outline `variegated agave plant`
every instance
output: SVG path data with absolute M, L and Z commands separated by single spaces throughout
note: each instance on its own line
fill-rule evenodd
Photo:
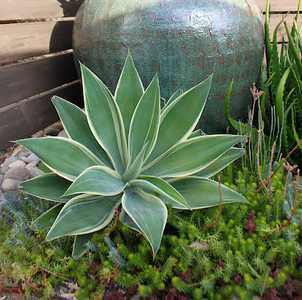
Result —
M 54 206 L 36 220 L 36 224 L 52 225 L 47 236 L 48 241 L 65 236 L 75 236 L 73 256 L 78 257 L 87 251 L 91 234 L 104 228 L 116 217 L 124 224 L 144 235 L 151 245 L 154 257 L 159 248 L 167 219 L 167 205 L 180 210 L 191 210 L 212 207 L 223 203 L 244 202 L 245 198 L 236 192 L 208 178 L 214 175 L 242 155 L 243 150 L 233 146 L 243 141 L 243 136 L 229 135 L 201 135 L 199 131 L 193 131 L 203 111 L 211 85 L 212 76 L 186 92 L 172 97 L 162 109 L 158 76 L 154 78 L 145 90 L 129 53 L 124 66 L 114 96 L 99 78 L 85 66 L 81 65 L 85 107 L 84 111 L 72 104 L 55 96 L 53 102 L 69 138 L 51 137 L 24 139 L 17 142 L 36 154 L 52 172 L 23 183 L 22 187 L 25 193 L 54 202 Z

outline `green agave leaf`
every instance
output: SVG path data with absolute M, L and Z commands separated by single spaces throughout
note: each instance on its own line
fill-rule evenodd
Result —
M 193 175 L 200 177 L 207 178 L 209 178 L 215 175 L 224 169 L 229 165 L 244 155 L 245 151 L 241 148 L 232 148 L 229 150 L 203 170 Z
M 137 232 L 141 233 L 140 229 L 138 227 L 130 217 L 125 211 L 126 210 L 122 209 L 120 214 L 119 216 L 120 222 L 121 222 L 126 226 L 133 230 L 137 231 Z
M 131 160 L 134 160 L 141 151 L 144 145 L 148 144 L 145 154 L 147 158 L 154 147 L 157 138 L 159 126 L 160 116 L 160 90 L 158 76 L 155 76 L 143 95 L 136 108 L 133 115 L 130 126 L 129 135 L 128 139 L 130 156 Z
M 55 174 L 48 174 L 39 176 L 24 182 L 21 185 L 22 190 L 26 193 L 39 198 L 55 202 L 59 202 L 63 203 L 67 202 L 69 198 L 62 198 L 62 196 L 70 186 L 70 182 L 62 178 Z
M 120 197 L 113 197 L 93 196 L 81 195 L 74 198 L 65 204 L 57 218 L 48 233 L 46 239 L 49 241 L 65 236 L 79 235 L 92 233 L 101 230 L 109 224 L 114 217 L 115 211 L 120 202 Z
M 162 177 L 181 177 L 193 174 L 206 168 L 234 145 L 243 141 L 243 137 L 234 135 L 211 135 L 209 136 L 203 136 L 191 139 L 176 145 L 163 156 L 157 160 L 156 160 L 154 164 L 150 166 L 146 166 L 143 172 L 144 175 L 148 175 Z
M 87 147 L 90 151 L 100 159 L 105 165 L 110 166 L 112 165 L 110 160 L 107 154 L 97 142 L 92 133 L 89 126 L 86 115 L 83 110 L 68 101 L 56 96 L 52 97 L 52 102 L 56 109 L 65 130 L 68 136 L 72 139 Z
M 88 252 L 90 249 L 91 237 L 92 239 L 93 234 L 87 234 L 83 235 L 79 235 L 75 236 L 73 247 L 72 256 L 74 259 L 78 259 Z
M 72 181 L 82 172 L 89 167 L 102 163 L 88 151 L 85 147 L 78 143 L 72 140 L 64 138 L 54 137 L 47 137 L 45 138 L 34 138 L 19 140 L 16 142 L 21 145 L 22 145 L 34 153 L 44 162 L 47 167 L 60 176 Z
M 44 230 L 51 227 L 52 223 L 53 224 L 61 210 L 63 206 L 63 204 L 57 204 L 42 214 L 33 222 L 33 226 L 38 230 Z
M 147 143 L 142 149 L 133 162 L 129 165 L 128 165 L 124 174 L 122 177 L 124 180 L 125 181 L 127 182 L 137 177 L 140 173 L 142 169 L 144 161 L 145 161 L 145 154 L 147 147 Z
M 170 97 L 167 101 L 165 105 L 166 108 L 169 104 L 170 104 L 185 92 L 181 89 L 179 89 L 175 91 Z
M 124 169 L 127 162 L 127 149 L 124 125 L 119 109 L 108 89 L 100 79 L 96 75 L 83 65 L 81 66 L 83 85 L 85 109 L 87 116 L 88 123 L 93 134 L 96 139 L 109 156 L 116 170 L 121 174 L 124 172 Z
M 152 248 L 154 258 L 159 248 L 167 219 L 168 212 L 166 207 L 160 199 L 152 195 L 144 193 L 140 191 L 133 191 L 127 190 L 124 194 L 122 198 L 122 204 L 123 208 L 127 214 L 132 220 L 143 234 L 149 242 Z
M 118 174 L 114 171 L 104 166 L 97 166 L 86 169 L 83 173 L 81 173 L 71 185 L 64 195 L 67 196 L 84 193 L 92 195 L 113 196 L 121 193 L 124 189 L 126 185 L 122 180 Z
M 207 98 L 212 84 L 212 74 L 209 78 L 194 87 L 176 99 L 163 110 L 161 117 L 161 122 L 156 145 L 149 158 L 149 162 L 155 159 L 164 153 L 177 143 L 185 140 L 191 135 L 199 120 L 206 103 Z
M 143 85 L 140 78 L 131 55 L 129 51 L 119 80 L 117 86 L 115 94 L 115 99 L 119 107 L 124 121 L 125 129 L 126 133 L 128 136 L 131 119 L 138 103 L 144 91 Z
M 283 75 L 278 86 L 276 94 L 275 102 L 276 110 L 281 126 L 285 120 L 283 119 L 285 118 L 284 111 L 284 92 L 286 87 L 286 83 L 291 70 L 288 68 Z
M 170 201 L 175 202 L 180 206 L 185 207 L 183 208 L 188 208 L 188 204 L 185 198 L 171 185 L 166 181 L 160 178 L 149 176 L 143 176 L 139 179 L 137 179 L 130 182 L 130 185 L 134 187 L 135 188 L 139 188 L 145 191 L 146 192 L 157 193 L 162 196 L 168 197 Z
M 171 183 L 177 191 L 183 195 L 189 205 L 190 210 L 201 209 L 217 206 L 221 204 L 236 203 L 245 203 L 248 201 L 242 195 L 223 185 L 211 180 L 203 178 L 195 177 L 188 177 L 181 179 L 177 180 Z M 170 202 L 171 206 L 174 208 L 183 210 L 184 208 L 178 205 L 174 202 Z M 169 201 L 168 197 L 165 201 Z

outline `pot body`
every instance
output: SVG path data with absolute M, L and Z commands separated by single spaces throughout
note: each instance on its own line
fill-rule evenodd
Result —
M 248 108 L 251 98 L 249 89 L 252 84 L 257 81 L 263 57 L 263 29 L 260 12 L 255 5 L 254 0 L 86 0 L 80 9 L 75 22 L 73 40 L 75 57 L 93 70 L 114 92 L 128 49 L 130 49 L 136 65 L 145 86 L 150 82 L 155 73 L 159 73 L 162 97 L 167 98 L 178 89 L 188 89 L 214 72 L 214 80 L 208 101 L 199 126 L 206 132 L 212 133 L 225 131 L 227 124 L 224 114 L 224 98 L 230 81 L 234 78 L 234 85 L 231 109 L 232 116 L 238 119 L 243 119 L 247 116 Z

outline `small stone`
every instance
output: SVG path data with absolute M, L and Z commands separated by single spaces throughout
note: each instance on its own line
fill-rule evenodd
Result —
M 13 179 L 9 178 L 5 178 L 3 182 L 1 187 L 3 191 L 3 192 L 14 191 L 18 190 L 19 186 L 21 182 L 20 180 Z
M 24 157 L 23 160 L 24 162 L 29 163 L 35 162 L 37 164 L 39 161 L 38 155 L 37 157 L 34 153 L 31 153 L 28 157 Z
M 66 130 L 63 130 L 59 132 L 58 137 L 62 137 L 67 138 L 68 137 L 65 131 Z
M 31 178 L 34 177 L 35 177 L 39 176 L 43 174 L 43 172 L 35 166 L 31 164 L 30 164 L 26 166 L 26 170 L 27 169 L 29 173 Z
M 13 162 L 17 160 L 18 159 L 14 156 L 11 156 L 9 157 L 2 163 L 1 168 L 1 173 L 3 173 L 3 174 L 8 170 L 8 166 Z
M 190 248 L 197 250 L 205 251 L 209 250 L 209 244 L 205 242 L 193 242 L 190 246 Z
M 43 137 L 44 133 L 43 130 L 41 130 L 32 135 L 32 138 L 38 138 Z
M 68 300 L 77 300 L 77 299 L 73 293 L 63 293 L 58 295 L 61 299 Z
M 9 169 L 19 168 L 21 167 L 25 167 L 25 165 L 26 165 L 24 161 L 20 160 L 17 160 L 13 162 L 8 165 Z
M 19 152 L 17 156 L 19 160 L 20 158 L 22 161 L 24 157 L 25 158 L 29 156 L 30 156 L 31 152 L 25 149 L 23 149 L 23 150 Z
M 44 130 L 45 135 L 49 135 L 54 136 L 58 135 L 58 134 L 63 128 L 60 122 L 56 122 L 58 123 L 55 123 L 48 127 Z
M 0 189 L 0 203 L 5 201 L 6 200 L 4 195 L 2 191 Z
M 28 169 L 24 166 L 20 165 L 12 168 L 8 168 L 10 169 L 5 173 L 4 178 L 5 176 L 4 182 L 6 178 L 15 179 L 21 181 L 22 181 L 26 180 L 30 178 L 30 173 Z

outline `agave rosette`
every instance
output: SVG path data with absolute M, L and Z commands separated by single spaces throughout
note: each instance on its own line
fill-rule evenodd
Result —
M 51 171 L 21 184 L 25 193 L 53 202 L 54 206 L 39 217 L 34 223 L 38 226 L 50 226 L 47 236 L 48 241 L 65 236 L 75 236 L 73 256 L 78 257 L 87 251 L 90 238 L 93 233 L 103 229 L 117 216 L 123 224 L 142 234 L 150 242 L 154 256 L 159 249 L 167 218 L 167 205 L 180 210 L 191 210 L 212 207 L 222 203 L 245 202 L 245 198 L 241 195 L 225 186 L 209 179 L 243 154 L 243 149 L 233 147 L 242 142 L 243 137 L 236 135 L 203 135 L 199 130 L 194 131 L 205 105 L 212 84 L 212 76 L 185 92 L 174 94 L 162 109 L 158 76 L 154 77 L 148 87 L 144 88 L 131 56 L 127 56 L 114 96 L 101 80 L 85 66 L 81 65 L 85 110 L 81 109 L 67 101 L 55 96 L 52 100 L 68 136 L 67 138 L 51 137 L 24 139 L 17 142 L 36 154 Z

